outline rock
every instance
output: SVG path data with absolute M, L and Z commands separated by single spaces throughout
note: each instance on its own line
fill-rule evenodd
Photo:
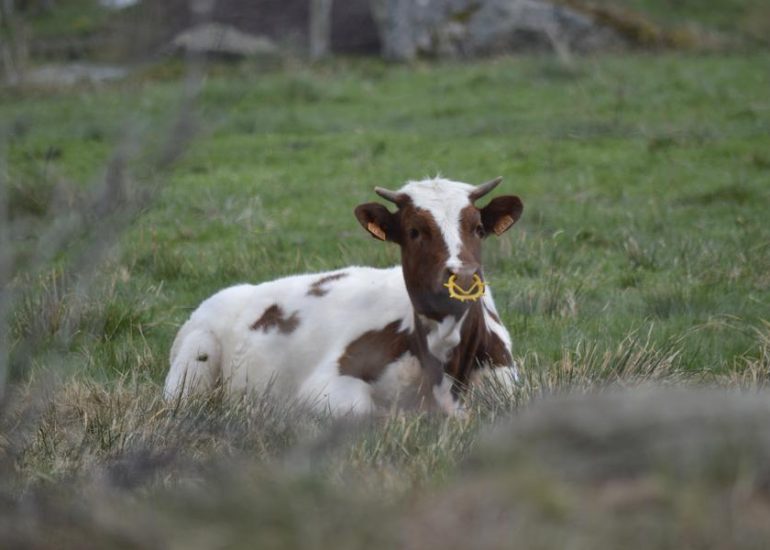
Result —
M 485 53 L 493 53 L 531 48 L 540 48 L 544 49 L 564 47 L 569 50 L 582 52 L 617 47 L 623 44 L 622 38 L 613 30 L 602 26 L 593 21 L 590 17 L 566 7 L 538 0 L 499 0 L 485 3 L 484 9 L 480 9 L 467 23 L 467 49 L 474 54 Z
M 130 72 L 124 67 L 83 63 L 71 63 L 67 64 L 53 64 L 40 66 L 26 72 L 24 76 L 24 82 L 37 86 L 69 86 L 84 82 L 93 84 L 125 78 Z
M 263 36 L 252 35 L 241 31 L 231 26 L 217 23 L 209 23 L 196 26 L 179 34 L 172 40 L 171 45 L 174 50 L 180 50 L 195 54 L 234 57 L 263 56 L 271 56 L 277 54 L 278 49 L 271 40 Z
M 409 60 L 419 55 L 442 57 L 474 56 L 505 53 L 524 50 L 555 50 L 559 53 L 573 51 L 590 51 L 623 47 L 626 41 L 614 30 L 601 25 L 592 18 L 571 8 L 544 0 L 372 0 L 373 13 L 379 29 L 385 57 L 396 60 Z
M 139 3 L 141 0 L 99 0 L 99 4 L 104 8 L 118 10 L 130 7 Z

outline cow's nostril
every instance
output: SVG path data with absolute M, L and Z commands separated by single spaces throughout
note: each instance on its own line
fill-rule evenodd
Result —
M 449 296 L 462 302 L 469 301 L 475 301 L 485 294 L 485 283 L 476 272 L 468 277 L 464 277 L 461 281 L 457 274 L 453 274 L 444 285 L 448 290 Z
M 474 266 L 464 266 L 459 269 L 452 270 L 450 275 L 454 275 L 456 283 L 463 288 L 470 288 L 473 284 L 478 273 L 478 268 Z
M 462 289 L 467 290 L 472 287 L 476 280 L 476 274 L 475 270 L 457 270 L 450 273 L 449 278 L 454 277 L 454 283 Z
M 474 278 L 473 274 L 465 274 L 461 275 L 458 275 L 457 279 L 456 279 L 458 283 L 463 290 L 469 290 L 474 282 Z

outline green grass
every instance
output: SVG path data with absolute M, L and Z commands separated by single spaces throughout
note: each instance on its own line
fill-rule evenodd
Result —
M 376 63 L 341 63 L 321 68 L 253 75 L 246 66 L 209 77 L 203 94 L 199 138 L 174 172 L 165 177 L 162 193 L 125 237 L 120 258 L 109 269 L 126 273 L 118 288 L 126 303 L 139 302 L 149 287 L 162 287 L 141 318 L 153 321 L 153 330 L 142 331 L 158 359 L 151 373 L 158 380 L 166 364 L 161 360 L 176 327 L 200 300 L 223 286 L 242 281 L 260 281 L 291 273 L 335 268 L 346 264 L 389 265 L 399 261 L 394 247 L 373 245 L 350 213 L 355 205 L 373 199 L 373 185 L 397 187 L 407 179 L 440 173 L 462 181 L 480 182 L 499 174 L 505 176 L 504 191 L 520 194 L 526 207 L 522 222 L 502 240 L 489 239 L 484 252 L 494 294 L 521 356 L 532 353 L 553 360 L 585 339 L 609 345 L 635 330 L 649 331 L 657 343 L 680 337 L 684 361 L 695 370 L 722 370 L 751 349 L 752 339 L 718 320 L 737 319 L 751 327 L 767 316 L 770 254 L 766 207 L 770 194 L 770 108 L 765 54 L 752 57 L 649 57 L 586 59 L 567 69 L 548 59 L 508 59 L 473 65 L 390 67 Z M 9 154 L 12 186 L 31 191 L 18 208 L 35 211 L 42 178 L 93 181 L 125 125 L 140 126 L 151 143 L 180 90 L 176 83 L 146 81 L 123 88 L 39 96 L 5 102 L 4 118 L 25 129 L 12 139 Z M 134 337 L 142 322 L 113 331 L 111 341 Z
M 547 57 L 505 58 L 478 63 L 393 66 L 371 61 L 342 60 L 312 68 L 296 66 L 261 73 L 248 64 L 210 68 L 196 113 L 197 138 L 178 164 L 162 173 L 154 161 L 183 91 L 179 80 L 142 74 L 125 85 L 53 91 L 3 92 L 0 115 L 8 134 L 6 155 L 11 219 L 18 223 L 14 252 L 23 268 L 52 219 L 45 203 L 54 196 L 77 208 L 129 130 L 138 136 L 129 174 L 158 188 L 157 195 L 126 230 L 81 299 L 75 299 L 67 259 L 79 251 L 79 241 L 15 283 L 23 291 L 11 319 L 18 410 L 10 405 L 4 416 L 5 454 L 14 464 L 2 483 L 14 499 L 36 498 L 65 536 L 132 541 L 147 548 L 175 529 L 180 516 L 213 518 L 245 501 L 259 510 L 259 526 L 228 515 L 220 524 L 245 529 L 244 539 L 295 547 L 314 535 L 327 547 L 353 523 L 346 545 L 388 546 L 395 539 L 361 517 L 382 517 L 387 525 L 402 525 L 411 511 L 432 526 L 431 506 L 490 482 L 486 474 L 465 474 L 458 466 L 478 457 L 478 437 L 496 422 L 558 392 L 595 392 L 606 386 L 690 382 L 754 388 L 767 387 L 770 296 L 770 111 L 768 54 L 597 57 L 581 59 L 566 67 Z M 390 186 L 437 173 L 470 183 L 505 176 L 500 191 L 522 196 L 524 217 L 505 237 L 486 242 L 484 265 L 526 381 L 513 395 L 493 387 L 475 396 L 468 421 L 399 414 L 348 426 L 266 399 L 232 406 L 218 398 L 181 408 L 159 401 L 167 354 L 176 329 L 204 297 L 229 284 L 355 264 L 385 266 L 398 262 L 397 250 L 366 237 L 351 213 L 356 204 L 374 199 L 374 185 Z M 521 516 L 555 521 L 563 528 L 578 520 L 576 503 L 593 497 L 594 486 L 528 482 L 551 477 L 527 461 L 494 495 L 495 510 L 518 510 L 506 494 L 526 494 Z M 669 524 L 660 541 L 696 541 L 687 534 L 718 515 L 711 507 L 692 508 L 702 490 L 721 503 L 723 494 L 693 482 L 679 495 L 678 482 L 662 477 L 662 511 L 694 523 Z M 101 492 L 122 511 L 138 498 L 164 512 L 153 530 L 136 534 L 125 521 L 144 521 L 137 515 L 99 516 Z M 56 394 L 39 396 L 54 366 L 65 374 Z M 85 486 L 89 497 L 70 516 L 66 507 Z M 210 491 L 214 504 L 174 492 L 182 485 L 182 494 Z M 36 540 L 24 521 L 14 532 L 25 541 Z M 735 482 L 762 485 L 745 470 Z M 411 541 L 423 540 L 423 527 L 411 525 Z M 543 547 L 564 547 L 548 538 Z
M 768 45 L 768 31 L 770 31 L 770 7 L 762 0 L 598 0 L 597 5 L 632 10 L 646 15 L 656 22 L 671 26 L 696 25 L 705 30 L 713 30 L 730 35 L 743 37 L 764 45 Z
M 80 37 L 89 35 L 102 29 L 110 18 L 110 11 L 100 6 L 98 0 L 67 0 L 52 3 L 52 7 L 47 10 L 39 10 L 27 16 L 30 31 L 34 37 L 39 38 Z

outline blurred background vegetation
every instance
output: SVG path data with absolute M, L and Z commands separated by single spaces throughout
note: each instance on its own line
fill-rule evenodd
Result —
M 96 0 L 8 0 L 7 5 L 15 7 L 16 25 L 23 24 L 29 42 L 28 48 L 33 57 L 63 59 L 83 57 L 115 61 L 140 60 L 155 56 L 176 35 L 194 22 L 195 3 L 187 0 L 169 0 L 165 2 L 100 2 Z M 770 6 L 763 0 L 553 0 L 551 4 L 591 15 L 602 23 L 620 29 L 632 41 L 642 42 L 659 33 L 673 35 L 673 46 L 691 47 L 706 44 L 723 48 L 746 48 L 770 45 Z M 375 0 L 349 0 L 345 2 L 292 0 L 284 2 L 273 0 L 219 0 L 207 8 L 205 0 L 197 3 L 208 11 L 208 20 L 230 25 L 245 32 L 265 35 L 300 55 L 306 53 L 313 3 L 328 4 L 330 50 L 343 54 L 376 54 L 383 46 L 383 28 L 377 26 L 376 10 L 387 6 L 396 13 L 409 15 L 409 10 L 399 11 L 398 2 Z M 432 0 L 423 3 L 446 19 L 458 22 L 468 21 L 485 4 L 516 3 L 496 0 Z

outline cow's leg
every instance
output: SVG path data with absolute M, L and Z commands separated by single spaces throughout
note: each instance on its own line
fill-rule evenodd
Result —
M 504 383 L 508 387 L 515 387 L 520 381 L 519 369 L 515 361 L 512 365 L 508 366 L 493 368 L 493 373 L 496 378 Z
M 335 416 L 339 416 L 347 414 L 367 414 L 373 412 L 374 408 L 371 385 L 364 381 L 350 376 L 334 374 L 322 377 L 317 376 L 307 380 L 300 390 L 300 396 L 310 402 L 315 409 L 329 412 Z
M 521 382 L 517 364 L 515 362 L 509 366 L 493 366 L 476 369 L 471 375 L 470 384 L 483 384 L 487 383 L 506 392 L 514 392 Z
M 444 375 L 440 384 L 432 386 L 432 393 L 435 400 L 435 404 L 439 410 L 451 416 L 459 416 L 464 417 L 466 414 L 463 406 L 459 399 L 451 393 L 452 387 L 454 383 L 453 379 L 447 375 Z

